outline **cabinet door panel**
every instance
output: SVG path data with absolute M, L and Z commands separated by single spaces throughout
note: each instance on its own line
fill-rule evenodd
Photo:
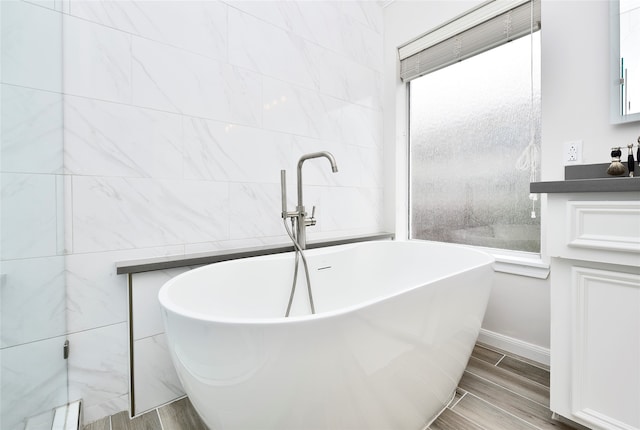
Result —
M 572 374 L 573 414 L 587 421 L 607 428 L 626 429 L 640 429 L 640 275 L 574 266 L 572 270 L 572 290 L 573 300 L 572 321 L 574 366 Z

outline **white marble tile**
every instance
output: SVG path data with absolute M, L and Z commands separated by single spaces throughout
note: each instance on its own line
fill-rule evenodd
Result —
M 136 414 L 155 408 L 184 395 L 184 391 L 173 366 L 164 333 L 156 336 L 150 337 L 136 341 L 134 345 L 134 370 L 135 398 Z
M 28 3 L 29 3 L 54 10 L 56 10 L 55 4 L 55 0 L 23 0 Z
M 139 35 L 165 43 L 212 58 L 225 60 L 227 56 L 228 19 L 227 12 L 228 8 L 223 2 L 211 1 L 174 2 L 176 1 L 159 2 L 139 1 L 134 3 L 143 16 L 135 21 Z
M 342 13 L 349 16 L 356 21 L 366 25 L 379 34 L 383 32 L 383 3 L 374 1 L 364 1 L 339 2 L 339 6 Z
M 342 110 L 344 102 L 330 97 L 321 95 L 317 92 L 271 79 L 263 78 L 263 87 L 264 100 L 263 109 L 263 122 L 266 129 L 279 131 L 287 133 L 330 140 L 338 140 L 340 136 L 340 123 L 342 119 Z
M 128 321 L 127 289 L 127 275 L 116 275 L 116 262 L 170 255 L 181 255 L 185 249 L 181 246 L 138 249 L 129 250 L 66 255 L 66 282 L 67 324 L 69 332 L 76 332 Z
M 198 253 L 228 250 L 251 247 L 255 247 L 267 245 L 286 245 L 290 244 L 290 240 L 286 234 L 286 233 L 283 229 L 282 234 L 276 236 L 262 237 L 256 237 L 245 239 L 237 239 L 213 242 L 204 242 L 193 244 L 189 244 L 185 245 L 185 254 Z
M 226 2 L 234 8 L 320 45 L 345 54 L 350 53 L 349 48 L 348 38 L 352 33 L 352 27 L 358 24 L 358 31 L 381 35 L 383 27 L 383 13 L 382 6 L 379 2 L 367 1 L 291 1 L 287 2 L 277 1 L 238 1 L 230 0 Z
M 299 5 L 300 2 L 294 1 L 282 2 L 284 1 L 272 1 L 252 0 L 242 1 L 228 0 L 227 3 L 234 8 L 268 23 L 272 24 L 280 28 L 311 40 L 304 17 L 302 16 Z
M 54 410 L 49 410 L 40 414 L 28 418 L 27 423 L 24 430 L 52 430 L 54 422 Z
M 343 114 L 343 120 L 341 124 L 341 140 L 346 144 L 372 148 L 381 148 L 382 144 L 383 124 L 381 111 L 353 104 L 344 105 Z
M 346 58 L 363 59 L 368 62 L 370 56 L 374 55 L 373 62 L 381 64 L 381 51 L 383 20 L 382 6 L 379 2 L 365 1 L 293 1 L 289 2 L 273 1 L 228 1 L 230 5 L 261 20 L 268 22 L 280 28 L 293 33 L 342 55 Z M 375 45 L 380 53 L 357 52 L 363 49 L 369 50 Z M 362 42 L 375 37 L 370 47 Z
M 81 177 L 75 176 L 73 182 L 74 195 L 73 208 L 73 229 L 74 253 L 160 246 L 228 239 L 228 186 L 224 183 L 201 181 L 170 181 L 130 178 Z
M 274 184 L 232 183 L 230 187 L 230 239 L 237 239 L 286 234 L 284 228 L 281 216 L 281 206 L 280 185 Z
M 2 376 L 2 383 L 0 387 L 1 406 L 0 415 L 3 430 L 23 430 L 25 419 L 63 404 L 67 403 L 67 379 L 66 362 L 63 358 L 62 350 L 64 342 L 64 337 L 56 337 L 49 339 L 8 348 L 0 349 L 0 372 Z
M 316 87 L 312 78 L 312 71 L 315 64 L 311 62 L 309 43 L 293 33 L 289 32 L 235 9 L 229 9 L 229 62 L 233 65 L 249 69 L 264 75 L 310 88 Z
M 340 38 L 336 33 L 347 20 L 347 16 L 340 12 L 339 8 L 330 4 L 333 2 L 312 2 L 296 1 L 290 2 L 268 1 L 249 1 L 235 2 L 231 1 L 230 4 L 244 12 L 298 35 L 321 46 L 341 53 Z M 329 31 L 333 34 L 324 34 Z
M 69 14 L 70 10 L 70 1 L 72 0 L 54 0 L 55 8 L 58 11 L 67 14 Z
M 0 298 L 2 335 L 1 340 L 1 348 L 7 347 L 62 335 L 66 333 L 65 293 L 64 273 L 65 269 L 64 256 L 37 258 L 2 261 L 2 280 Z
M 287 134 L 203 119 L 184 117 L 185 177 L 189 179 L 206 179 L 220 181 L 245 182 L 279 183 L 279 171 L 288 167 L 290 161 L 293 137 Z
M 129 409 L 129 395 L 126 394 L 95 405 L 88 406 L 83 403 L 83 415 L 85 424 L 92 423 L 101 419 Z
M 131 1 L 73 0 L 69 0 L 68 13 L 73 16 L 81 18 L 87 21 L 131 33 L 136 34 L 136 22 L 140 17 L 135 15 L 138 10 L 135 2 Z
M 66 96 L 65 101 L 65 131 L 64 164 L 66 172 L 79 175 L 169 178 L 183 178 L 182 147 L 182 118 L 178 115 L 119 104 L 71 96 Z
M 128 393 L 128 375 L 129 371 L 128 348 L 128 330 L 126 322 L 71 334 L 68 337 L 70 344 L 70 352 L 68 363 L 69 398 L 73 400 L 83 398 L 83 406 L 87 408 L 117 399 Z
M 1 156 L 3 172 L 44 173 L 62 173 L 62 151 L 63 145 L 62 122 L 62 94 L 2 84 L 1 88 L 2 106 L 2 129 Z
M 182 243 L 191 243 L 214 240 L 227 240 L 229 233 L 229 189 L 227 183 L 204 181 L 182 181 L 168 184 L 167 188 L 172 195 L 178 196 L 179 200 L 175 206 L 171 206 L 166 224 L 177 224 L 182 238 Z
M 158 298 L 158 294 L 161 287 L 167 282 L 174 277 L 189 270 L 189 268 L 176 268 L 174 269 L 162 270 L 133 274 L 132 303 L 132 317 L 133 336 L 134 340 L 138 340 L 157 335 L 165 331 L 161 313 L 161 308 Z
M 305 28 L 306 36 L 320 45 L 342 54 L 376 70 L 382 70 L 382 35 L 367 24 L 362 24 L 358 19 L 345 12 L 345 7 L 353 13 L 351 6 L 342 4 L 350 2 L 298 2 L 299 7 L 303 22 L 306 24 Z
M 378 71 L 382 71 L 384 62 L 383 57 L 383 39 L 382 34 L 377 32 L 362 24 L 352 21 L 343 28 L 343 39 L 345 50 L 349 57 L 354 59 L 364 65 Z
M 124 103 L 130 103 L 132 90 L 131 67 L 131 36 L 125 33 L 64 14 L 64 93 L 68 94 Z
M 298 2 L 301 17 L 305 25 L 306 36 L 315 42 L 322 46 L 343 54 L 349 53 L 346 50 L 345 40 L 348 28 L 353 21 L 349 16 L 341 12 L 339 5 L 334 2 Z
M 308 44 L 308 54 L 310 66 L 310 71 L 316 89 L 323 94 L 346 101 L 350 101 L 349 88 L 349 82 L 355 78 L 347 75 L 347 65 L 355 63 L 344 56 L 332 50 L 313 44 Z
M 162 210 L 164 204 L 173 206 L 177 204 L 177 196 L 163 195 L 164 190 L 157 182 L 149 179 L 133 179 L 73 176 L 73 248 L 75 253 L 91 252 L 135 248 L 139 248 L 181 243 L 181 236 L 176 225 L 165 226 L 167 216 Z
M 318 113 L 315 121 L 320 132 L 318 136 L 321 139 L 333 141 L 340 141 L 340 131 L 343 127 L 345 119 L 343 112 L 345 107 L 351 105 L 344 101 L 336 98 L 322 95 L 320 95 L 322 109 Z
M 2 259 L 26 258 L 56 255 L 57 246 L 56 191 L 56 175 L 38 175 L 2 173 L 1 193 L 2 205 L 1 245 Z
M 2 42 L 1 52 L 2 72 L 2 79 L 4 83 L 57 92 L 62 92 L 62 18 L 60 13 L 37 5 L 20 1 L 9 0 L 1 2 L 2 12 L 0 29 Z
M 67 286 L 66 305 L 68 317 L 68 327 L 70 332 L 75 332 L 126 321 L 128 316 L 127 307 L 127 276 L 116 276 L 114 253 L 92 253 L 90 254 L 73 254 L 67 256 L 67 274 L 66 278 Z
M 282 74 L 278 78 L 287 82 L 300 84 L 311 89 L 316 89 L 322 94 L 375 109 L 381 110 L 382 89 L 381 82 L 381 72 L 364 65 L 347 55 L 338 53 L 330 49 L 307 42 L 302 42 L 301 52 L 304 58 L 300 60 L 293 58 L 287 63 L 287 67 L 291 67 L 291 63 L 301 62 L 306 69 L 312 83 L 297 81 Z M 275 75 L 264 73 L 270 76 Z
M 381 231 L 382 223 L 382 189 L 335 187 L 322 187 L 321 191 L 322 211 L 322 224 L 318 223 L 319 231 L 365 231 L 374 232 Z
M 359 105 L 365 106 L 378 111 L 382 111 L 382 75 L 381 71 L 375 70 L 348 59 L 343 61 L 346 92 L 346 100 Z
M 383 153 L 381 148 L 373 148 L 357 147 L 356 150 L 358 154 L 358 159 L 361 164 L 361 180 L 360 182 L 363 187 L 372 188 L 383 188 L 383 177 L 384 173 L 383 168 Z
M 133 103 L 137 105 L 194 116 L 248 125 L 259 125 L 260 121 L 261 96 L 259 75 L 255 73 L 195 54 L 144 39 L 133 37 Z
M 84 19 L 193 52 L 216 59 L 226 59 L 227 27 L 227 7 L 224 3 L 213 1 L 102 1 L 71 0 L 71 14 Z

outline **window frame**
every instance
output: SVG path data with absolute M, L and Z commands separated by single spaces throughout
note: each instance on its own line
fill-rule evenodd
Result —
M 397 173 L 396 190 L 404 189 L 396 195 L 396 230 L 398 237 L 403 237 L 412 241 L 425 241 L 436 242 L 429 240 L 411 238 L 411 209 L 410 205 L 411 199 L 410 136 L 410 116 L 409 112 L 410 102 L 410 80 L 403 82 L 398 75 L 398 90 L 396 94 L 396 106 L 400 107 L 396 123 L 402 132 L 402 138 L 404 149 L 403 153 L 396 152 Z M 550 270 L 549 259 L 542 253 L 546 246 L 545 233 L 545 224 L 541 218 L 540 229 L 540 252 L 528 252 L 504 249 L 491 248 L 465 244 L 456 244 L 459 246 L 479 249 L 489 253 L 495 257 L 494 269 L 499 272 L 541 279 L 547 279 Z M 540 213 L 546 212 L 546 199 L 544 195 L 539 195 Z

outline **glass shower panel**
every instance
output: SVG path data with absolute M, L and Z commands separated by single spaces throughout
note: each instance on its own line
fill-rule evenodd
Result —
M 539 147 L 540 131 L 540 88 L 539 31 L 532 36 L 524 37 L 411 81 L 410 86 L 410 229 L 412 238 L 440 241 L 522 251 L 540 252 L 540 217 L 532 218 L 533 203 L 528 192 L 532 169 L 537 172 L 537 164 L 531 164 L 533 149 Z
M 63 354 L 66 331 L 66 295 L 64 269 L 63 156 L 62 53 L 62 12 L 55 9 L 55 2 L 29 2 L 13 0 L 3 0 L 0 4 L 0 299 L 0 427 L 4 430 L 23 430 L 29 421 L 29 429 L 50 428 L 54 408 L 67 403 L 67 366 Z

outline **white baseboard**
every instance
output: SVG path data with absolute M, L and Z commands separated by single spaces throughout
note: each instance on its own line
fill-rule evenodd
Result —
M 550 366 L 550 350 L 521 340 L 517 339 L 484 329 L 481 329 L 479 334 L 478 341 L 485 344 L 528 359 L 547 366 Z

